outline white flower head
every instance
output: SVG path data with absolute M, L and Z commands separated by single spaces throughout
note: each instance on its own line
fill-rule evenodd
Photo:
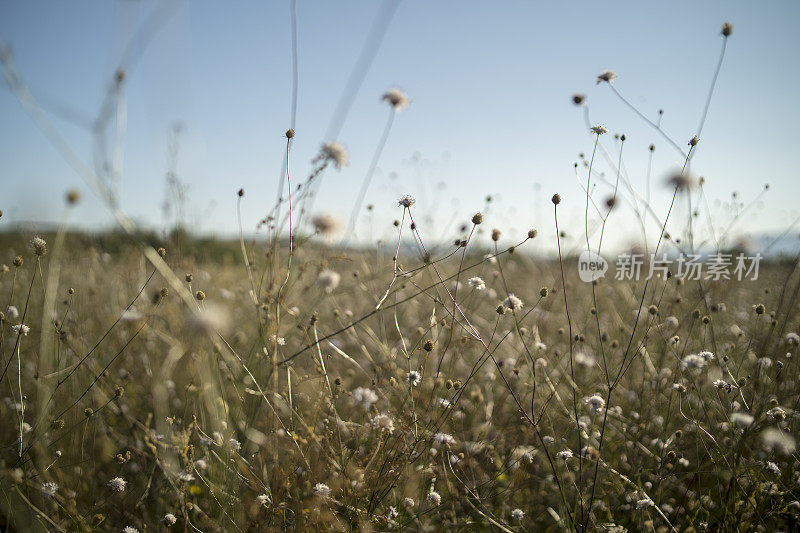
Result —
M 265 493 L 264 493 L 257 496 L 256 499 L 260 506 L 267 507 L 271 502 L 270 496 Z
M 454 445 L 456 441 L 454 437 L 448 433 L 439 432 L 434 435 L 434 441 L 438 446 L 443 444 L 448 445 Z
M 321 156 L 324 161 L 333 163 L 336 167 L 339 170 L 348 164 L 348 155 L 346 149 L 339 143 L 334 141 L 323 143 L 321 150 Z
M 398 112 L 406 107 L 410 104 L 410 99 L 403 91 L 398 88 L 392 88 L 384 93 L 380 99 L 392 106 L 396 112 Z
M 469 286 L 477 290 L 483 290 L 486 288 L 484 280 L 481 278 L 476 276 L 469 279 L 468 282 Z
M 166 513 L 162 519 L 166 526 L 168 527 L 174 525 L 177 521 L 177 519 L 174 514 L 170 513 Z
M 25 336 L 29 333 L 30 329 L 30 327 L 24 324 L 18 324 L 13 326 L 12 325 L 12 329 L 15 334 Z
M 34 236 L 29 243 L 29 248 L 33 251 L 35 255 L 40 256 L 47 254 L 47 249 L 46 242 L 39 236 Z
M 362 387 L 358 387 L 353 390 L 352 399 L 353 404 L 360 406 L 365 410 L 369 410 L 373 404 L 379 400 L 378 395 L 371 389 Z
M 750 426 L 754 421 L 754 417 L 748 413 L 744 412 L 735 412 L 730 415 L 730 419 L 733 424 L 741 428 L 745 428 Z
M 323 498 L 327 498 L 330 494 L 331 490 L 329 486 L 323 483 L 316 483 L 313 489 L 314 493 L 318 496 Z
M 771 427 L 761 433 L 761 438 L 764 448 L 770 451 L 776 451 L 784 455 L 790 455 L 796 450 L 796 441 L 790 434 L 777 428 Z
M 518 310 L 522 309 L 523 305 L 523 301 L 511 292 L 506 299 L 502 302 L 503 306 L 511 310 Z
M 237 452 L 241 450 L 241 444 L 237 439 L 233 438 L 230 438 L 228 442 L 229 445 L 232 450 L 237 451 Z
M 606 134 L 609 130 L 603 126 L 601 125 L 595 125 L 590 128 L 590 130 L 594 133 L 598 135 Z
M 393 419 L 388 414 L 384 413 L 380 413 L 372 419 L 372 424 L 375 429 L 382 431 L 386 431 L 391 434 L 393 433 L 394 429 Z
M 681 367 L 686 370 L 699 370 L 705 367 L 707 363 L 706 359 L 698 354 L 688 354 L 682 359 L 681 363 Z
M 422 379 L 422 375 L 417 370 L 413 370 L 408 372 L 406 376 L 406 380 L 411 386 L 415 387 L 420 384 Z
M 565 450 L 559 451 L 556 455 L 556 457 L 560 459 L 565 461 L 573 457 L 574 453 L 570 450 L 566 449 Z
M 115 477 L 108 482 L 108 484 L 112 489 L 113 491 L 118 492 L 122 492 L 125 490 L 127 483 L 123 478 L 119 477 Z
M 520 509 L 516 508 L 511 511 L 511 516 L 516 520 L 522 520 L 524 516 L 524 512 Z
M 332 293 L 339 285 L 341 278 L 340 274 L 330 269 L 323 269 L 318 275 L 316 281 L 316 285 L 323 289 L 327 293 Z
M 597 413 L 602 412 L 602 410 L 605 406 L 605 401 L 600 394 L 595 394 L 585 399 L 585 401 L 589 408 L 592 413 Z
M 57 483 L 49 481 L 42 484 L 41 489 L 42 493 L 47 496 L 52 497 L 55 495 L 59 488 Z
M 139 530 L 132 526 L 127 526 L 123 528 L 122 532 L 125 533 L 139 533 Z
M 438 492 L 434 491 L 432 491 L 428 493 L 426 497 L 426 501 L 427 501 L 434 506 L 437 506 L 441 504 L 441 496 Z

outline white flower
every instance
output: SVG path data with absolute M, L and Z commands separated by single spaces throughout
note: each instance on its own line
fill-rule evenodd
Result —
M 228 442 L 230 448 L 237 452 L 241 450 L 241 443 L 237 440 L 233 438 L 230 438 Z
M 681 362 L 681 366 L 683 369 L 694 370 L 699 370 L 705 367 L 708 361 L 703 357 L 697 354 L 688 354 L 683 358 Z
M 556 457 L 565 461 L 573 457 L 573 452 L 570 450 L 566 449 L 561 451 L 556 454 Z
M 757 360 L 757 363 L 760 368 L 766 370 L 768 369 L 772 366 L 773 362 L 771 358 L 767 357 L 762 357 Z
M 330 269 L 323 269 L 318 275 L 316 281 L 316 285 L 322 288 L 327 293 L 332 293 L 339 285 L 341 278 L 340 274 Z
M 410 509 L 414 507 L 415 503 L 414 499 L 413 499 L 409 497 L 405 497 L 403 501 L 403 505 L 408 508 Z
M 378 401 L 378 395 L 369 388 L 359 387 L 353 391 L 352 400 L 353 404 L 361 406 L 365 410 L 369 410 L 372 405 Z
M 392 88 L 382 95 L 382 100 L 392 106 L 395 111 L 399 111 L 408 106 L 410 101 L 407 95 L 401 90 L 397 88 Z
M 606 82 L 610 83 L 617 78 L 617 74 L 613 71 L 607 70 L 600 74 L 597 78 L 597 84 L 600 84 L 602 82 Z
M 785 455 L 790 455 L 796 448 L 796 441 L 791 435 L 779 429 L 773 427 L 767 429 L 761 433 L 761 437 L 764 448 L 770 451 L 777 451 Z
M 426 499 L 428 502 L 435 506 L 436 506 L 440 505 L 441 501 L 441 496 L 438 492 L 434 491 L 432 491 L 427 494 Z
M 653 506 L 654 502 L 648 498 L 640 500 L 639 499 L 636 503 L 636 509 L 639 510 L 646 509 Z
M 721 390 L 725 390 L 729 392 L 732 390 L 732 385 L 727 382 L 726 381 L 721 379 L 718 379 L 713 382 L 713 385 L 716 389 Z
M 411 386 L 415 387 L 420 384 L 422 379 L 422 375 L 417 370 L 413 370 L 406 374 L 406 380 Z
M 715 359 L 715 355 L 712 352 L 708 351 L 702 351 L 697 354 L 697 355 L 701 357 L 704 361 L 709 362 Z
M 444 398 L 440 398 L 439 397 L 438 402 L 441 407 L 448 408 L 451 406 L 451 402 L 448 400 Z
M 673 383 L 672 388 L 674 390 L 680 393 L 682 393 L 686 391 L 686 386 L 681 383 Z
M 765 470 L 774 475 L 780 475 L 780 469 L 775 462 L 767 462 L 765 466 Z
M 166 513 L 162 520 L 165 524 L 167 527 L 171 526 L 175 524 L 177 520 L 174 514 L 170 513 Z
M 12 326 L 12 329 L 15 334 L 26 336 L 30 330 L 29 326 L 23 324 L 20 324 Z
M 511 516 L 516 520 L 522 520 L 524 516 L 524 512 L 520 509 L 516 508 L 511 511 Z
M 514 293 L 510 293 L 506 299 L 502 302 L 503 306 L 511 310 L 518 310 L 523 307 L 523 303 L 520 298 L 518 298 Z
M 441 444 L 452 445 L 456 443 L 455 438 L 449 434 L 441 432 L 434 434 L 434 440 L 437 445 L 443 445 Z
M 594 367 L 597 361 L 596 357 L 593 354 L 582 351 L 580 351 L 574 355 L 574 363 L 579 366 L 585 369 L 589 369 Z
M 178 478 L 180 481 L 187 482 L 193 481 L 195 479 L 194 475 L 193 475 L 185 470 L 182 471 L 178 473 Z
M 786 343 L 787 343 L 794 346 L 798 346 L 800 343 L 800 336 L 796 333 L 792 332 L 785 334 L 785 339 Z
M 608 129 L 603 126 L 599 125 L 595 125 L 590 128 L 590 130 L 594 133 L 598 135 L 600 135 L 608 133 Z
M 392 418 L 388 414 L 382 413 L 375 416 L 372 420 L 372 424 L 374 428 L 382 431 L 385 430 L 392 434 L 394 430 L 394 426 Z
M 122 531 L 124 533 L 139 533 L 139 530 L 134 527 L 130 526 L 126 526 Z
M 19 317 L 19 312 L 17 307 L 13 306 L 8 306 L 7 309 L 8 317 L 12 319 L 15 319 Z
M 122 492 L 125 490 L 127 483 L 123 478 L 119 477 L 115 477 L 108 482 L 108 484 L 114 491 L 118 492 Z
M 284 346 L 285 344 L 285 338 L 276 335 L 272 335 L 271 338 L 277 345 Z
M 331 491 L 330 487 L 323 483 L 316 483 L 313 489 L 315 494 L 321 497 L 326 498 L 330 495 Z
M 595 394 L 585 399 L 585 401 L 589 407 L 590 411 L 593 413 L 597 413 L 602 412 L 602 410 L 605 406 L 605 400 L 599 394 Z
M 47 496 L 51 497 L 55 495 L 59 488 L 57 483 L 49 481 L 42 484 L 41 489 L 42 493 Z
M 414 205 L 416 201 L 413 197 L 409 195 L 405 195 L 398 200 L 398 205 L 405 208 L 409 208 Z
M 484 280 L 479 277 L 475 277 L 471 278 L 468 280 L 468 284 L 473 288 L 477 290 L 483 290 L 486 288 Z
M 36 256 L 41 256 L 47 253 L 46 242 L 39 236 L 35 236 L 29 243 L 29 248 L 33 251 Z
M 748 427 L 752 424 L 754 420 L 753 416 L 747 413 L 743 412 L 735 412 L 730 415 L 730 419 L 732 423 L 742 428 Z
M 348 156 L 347 152 L 343 146 L 336 142 L 327 142 L 322 145 L 321 154 L 322 159 L 328 162 L 333 162 L 337 169 L 340 169 L 348 163 Z
M 260 505 L 265 507 L 268 506 L 271 501 L 270 497 L 265 493 L 264 494 L 257 495 L 256 500 L 259 504 Z
M 775 420 L 785 420 L 786 416 L 786 412 L 782 407 L 777 406 L 768 410 L 766 414 Z

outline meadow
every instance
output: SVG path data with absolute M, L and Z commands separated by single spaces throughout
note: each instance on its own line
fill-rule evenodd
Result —
M 165 234 L 142 232 L 110 201 L 121 231 L 101 234 L 73 232 L 65 225 L 38 236 L 19 228 L 0 233 L 0 529 L 7 531 L 391 531 L 795 531 L 800 529 L 800 464 L 796 448 L 800 378 L 797 362 L 800 322 L 798 257 L 763 258 L 756 276 L 684 276 L 673 266 L 650 278 L 580 280 L 574 245 L 568 253 L 556 228 L 557 246 L 546 255 L 530 253 L 530 245 L 542 236 L 536 227 L 514 236 L 496 230 L 491 216 L 467 211 L 449 243 L 432 239 L 412 196 L 398 198 L 392 242 L 380 247 L 339 245 L 339 221 L 307 212 L 317 180 L 348 158 L 340 144 L 326 143 L 303 181 L 286 180 L 286 193 L 258 226 L 255 238 L 246 229 L 239 240 L 211 240 L 182 231 Z M 586 245 L 600 251 L 608 214 L 627 199 L 637 210 L 610 224 L 634 224 L 651 215 L 618 175 L 606 201 L 586 196 Z M 670 236 L 664 227 L 649 251 L 691 252 L 700 219 L 690 206 L 688 213 L 671 213 L 689 226 Z M 687 172 L 698 138 L 681 141 L 688 149 L 684 171 L 672 178 L 673 201 L 702 197 L 702 187 Z M 388 91 L 383 100 L 396 109 L 408 104 L 401 91 Z M 557 228 L 561 196 L 552 190 L 551 212 Z M 593 178 L 594 154 L 586 160 L 584 192 Z M 247 191 L 231 190 L 231 201 L 247 201 Z M 605 71 L 597 82 L 612 84 L 615 74 Z M 589 124 L 597 142 L 607 129 Z M 294 131 L 286 131 L 288 161 Z M 716 249 L 735 258 L 741 249 Z M 66 206 L 81 201 L 73 192 Z

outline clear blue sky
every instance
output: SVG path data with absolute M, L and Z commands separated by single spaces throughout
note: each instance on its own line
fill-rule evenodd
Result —
M 553 236 L 551 194 L 558 191 L 564 199 L 561 224 L 576 237 L 582 230 L 585 198 L 571 168 L 579 152 L 591 153 L 593 139 L 569 97 L 577 91 L 587 94 L 592 120 L 628 137 L 623 163 L 632 184 L 644 194 L 648 145 L 655 142 L 653 205 L 663 215 L 671 195 L 660 180 L 680 162 L 675 152 L 616 99 L 607 86 L 594 84 L 596 75 L 607 68 L 617 71 L 616 87 L 649 117 L 664 109 L 663 128 L 683 146 L 695 132 L 721 46 L 720 24 L 730 20 L 735 26 L 692 170 L 707 178 L 706 192 L 712 215 L 724 225 L 732 190 L 746 201 L 770 182 L 771 190 L 740 227 L 752 232 L 782 229 L 800 213 L 797 153 L 800 137 L 799 2 L 718 1 L 714 2 L 508 2 L 402 0 L 338 137 L 349 151 L 351 162 L 343 171 L 326 173 L 315 208 L 347 218 L 389 112 L 378 98 L 388 87 L 403 87 L 413 104 L 397 116 L 366 201 L 377 206 L 372 239 L 391 234 L 390 221 L 400 213 L 395 200 L 404 193 L 418 198 L 418 218 L 430 218 L 423 230 L 436 237 L 444 234 L 454 216 L 466 221 L 490 193 L 497 199 L 486 222 L 512 234 L 536 225 L 543 235 Z M 130 70 L 125 91 L 128 117 L 121 196 L 122 207 L 136 220 L 156 228 L 161 227 L 169 128 L 182 122 L 177 174 L 188 186 L 189 224 L 200 231 L 226 235 L 236 230 L 235 191 L 245 188 L 244 228 L 252 228 L 274 203 L 290 112 L 292 76 L 289 0 L 220 2 L 182 0 Z M 73 121 L 89 122 L 97 113 L 126 45 L 159 3 L 152 1 L 27 2 L 0 1 L 0 41 L 11 47 L 16 68 L 67 140 L 86 161 L 92 162 L 92 135 Z M 306 176 L 382 3 L 375 0 L 337 2 L 298 0 L 299 66 L 298 115 L 291 164 L 296 179 Z M 71 221 L 87 228 L 111 224 L 108 212 L 57 153 L 4 84 L 0 92 L 0 209 L 5 210 L 4 222 L 31 221 L 40 224 L 61 220 L 64 191 L 77 186 L 85 195 Z M 633 227 L 631 214 L 623 211 L 610 220 L 610 242 L 625 243 Z M 610 134 L 600 140 L 616 156 L 618 148 Z M 599 202 L 608 192 L 595 190 Z M 602 160 L 597 170 L 610 172 Z M 539 246 L 553 244 L 549 236 Z

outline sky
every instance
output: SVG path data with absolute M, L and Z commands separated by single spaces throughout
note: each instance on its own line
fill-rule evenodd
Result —
M 800 144 L 799 2 L 710 1 L 706 2 L 506 2 L 401 0 L 397 6 L 375 0 L 296 1 L 298 52 L 297 115 L 288 168 L 296 185 L 307 177 L 322 142 L 335 138 L 347 148 L 350 161 L 341 171 L 327 169 L 320 179 L 312 213 L 329 213 L 347 222 L 391 111 L 379 97 L 394 86 L 408 93 L 412 105 L 395 115 L 365 201 L 376 209 L 361 216 L 356 238 L 365 243 L 397 239 L 391 221 L 403 215 L 396 199 L 408 193 L 417 199 L 413 213 L 425 238 L 450 240 L 475 211 L 484 210 L 486 228 L 500 227 L 508 244 L 520 240 L 530 227 L 539 229 L 538 247 L 553 248 L 556 233 L 551 195 L 560 193 L 559 224 L 568 242 L 580 243 L 584 230 L 586 167 L 573 168 L 582 152 L 589 160 L 596 140 L 584 122 L 584 110 L 571 104 L 573 92 L 586 94 L 590 122 L 610 129 L 600 140 L 589 189 L 598 206 L 613 192 L 621 143 L 613 136 L 625 134 L 621 175 L 643 199 L 647 195 L 649 144 L 655 144 L 650 175 L 652 214 L 645 227 L 652 240 L 669 207 L 673 192 L 662 183 L 684 158 L 595 77 L 608 68 L 619 74 L 613 86 L 651 121 L 661 116 L 662 129 L 682 147 L 696 134 L 722 44 L 721 23 L 734 23 L 702 135 L 691 162 L 692 173 L 705 179 L 703 194 L 694 193 L 692 209 L 700 209 L 696 238 L 720 237 L 731 222 L 730 236 L 782 232 L 800 215 L 796 147 Z M 236 192 L 243 187 L 242 226 L 249 233 L 275 204 L 286 148 L 285 130 L 291 125 L 293 86 L 291 0 L 224 2 L 173 0 L 42 2 L 0 0 L 0 41 L 39 108 L 78 157 L 93 169 L 98 146 L 92 128 L 120 65 L 125 65 L 123 128 L 112 120 L 104 138 L 120 163 L 119 206 L 140 226 L 161 230 L 174 224 L 178 211 L 164 212 L 167 173 L 171 168 L 185 188 L 185 224 L 194 232 L 224 236 L 238 233 Z M 65 220 L 64 192 L 79 188 L 83 199 L 67 218 L 76 228 L 99 229 L 114 227 L 110 212 L 43 133 L 5 81 L 0 84 L 0 204 L 3 225 L 37 229 Z M 641 231 L 628 199 L 608 216 L 607 246 L 626 246 L 640 239 Z M 684 194 L 676 202 L 667 230 L 684 232 L 690 206 Z M 388 12 L 392 15 L 377 40 L 370 37 Z M 357 69 L 361 55 L 371 60 L 368 69 Z M 621 186 L 620 199 L 633 198 L 629 188 Z M 591 210 L 592 232 L 600 226 Z

